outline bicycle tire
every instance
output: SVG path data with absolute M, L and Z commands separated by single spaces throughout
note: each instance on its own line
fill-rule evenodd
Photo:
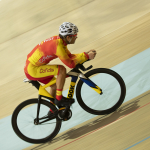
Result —
M 122 78 L 119 74 L 114 71 L 110 69 L 104 68 L 98 68 L 91 70 L 85 74 L 85 77 L 89 77 L 95 74 L 104 73 L 102 74 L 107 74 L 115 78 L 118 82 L 121 88 L 121 92 L 120 97 L 116 104 L 110 108 L 105 110 L 98 110 L 92 109 L 84 103 L 84 101 L 81 95 L 81 90 L 84 82 L 80 79 L 77 85 L 76 90 L 76 97 L 79 104 L 84 110 L 92 114 L 98 115 L 102 115 L 109 114 L 113 112 L 118 108 L 120 107 L 120 106 L 123 102 L 125 98 L 126 92 L 126 87 L 124 82 Z
M 36 144 L 40 143 L 44 143 L 49 141 L 53 139 L 58 133 L 61 127 L 61 124 L 62 122 L 57 116 L 56 121 L 56 126 L 54 130 L 51 134 L 44 138 L 40 139 L 34 139 L 30 138 L 25 135 L 20 131 L 17 123 L 17 119 L 19 112 L 21 112 L 22 109 L 27 106 L 31 104 L 36 104 L 38 103 L 38 99 L 30 99 L 28 100 L 27 100 L 18 105 L 14 111 L 12 115 L 12 119 L 11 120 L 12 126 L 14 131 L 18 136 L 19 137 L 23 140 L 27 142 Z M 45 100 L 41 100 L 41 104 L 42 104 L 48 107 L 54 111 L 58 110 L 57 109 L 54 105 L 49 102 Z

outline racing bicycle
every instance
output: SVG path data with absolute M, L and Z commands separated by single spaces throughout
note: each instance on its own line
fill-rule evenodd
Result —
M 47 92 L 46 88 L 56 83 L 56 78 L 51 80 L 48 84 L 42 86 L 38 81 L 28 80 L 30 79 L 24 79 L 24 83 L 25 82 L 31 83 L 34 87 L 36 87 L 39 92 L 38 94 L 38 98 L 29 99 L 23 102 L 17 106 L 12 115 L 12 121 L 11 119 L 13 129 L 16 134 L 24 141 L 37 144 L 38 143 L 43 143 L 47 142 L 51 140 L 58 134 L 61 127 L 63 121 L 66 121 L 70 119 L 72 115 L 72 112 L 70 108 L 71 105 L 67 105 L 63 107 L 59 108 L 54 104 L 54 98 Z M 76 99 L 82 108 L 89 113 L 96 115 L 103 115 L 111 113 L 115 111 L 123 102 L 125 98 L 126 92 L 126 87 L 124 82 L 121 76 L 113 70 L 105 68 L 101 68 L 91 69 L 93 67 L 92 65 L 86 68 L 85 68 L 83 64 L 79 64 L 66 74 L 72 79 L 69 88 L 67 98 L 73 98 L 74 92 L 76 88 Z M 47 115 L 50 109 L 54 112 L 50 115 Z M 84 75 L 82 71 L 87 71 Z

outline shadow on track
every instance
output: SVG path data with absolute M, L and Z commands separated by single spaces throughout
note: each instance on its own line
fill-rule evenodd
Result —
M 121 117 L 131 113 L 133 112 L 140 107 L 138 104 L 138 103 L 140 100 L 141 99 L 137 99 L 133 101 L 132 102 L 125 105 L 124 105 L 114 112 L 110 114 L 102 116 L 98 116 L 100 117 L 96 119 L 95 120 L 88 123 L 78 128 L 73 128 L 68 131 L 62 135 L 55 138 L 51 141 L 50 142 L 41 144 L 36 147 L 35 147 L 30 150 L 39 150 L 45 147 L 50 146 L 50 145 L 55 143 L 61 140 L 65 140 L 63 141 L 70 139 L 76 139 L 95 130 L 99 129 L 115 121 Z

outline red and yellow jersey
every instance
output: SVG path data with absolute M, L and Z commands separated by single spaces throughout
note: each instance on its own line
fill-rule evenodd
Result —
M 85 53 L 75 54 L 71 54 L 68 49 L 67 46 L 63 40 L 58 36 L 54 36 L 50 38 L 43 41 L 34 48 L 27 56 L 27 58 L 25 68 L 25 72 L 27 72 L 27 67 L 29 63 L 30 63 L 35 66 L 39 66 L 47 64 L 52 60 L 56 58 L 59 58 L 64 64 L 70 68 L 74 68 L 78 63 L 82 63 L 88 59 L 88 55 Z

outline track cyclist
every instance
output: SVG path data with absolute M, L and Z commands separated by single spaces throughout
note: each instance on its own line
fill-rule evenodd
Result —
M 62 97 L 62 93 L 66 77 L 66 69 L 63 65 L 55 64 L 47 64 L 52 60 L 58 58 L 67 66 L 70 68 L 74 68 L 77 64 L 82 63 L 89 59 L 94 59 L 96 54 L 96 50 L 90 50 L 90 51 L 77 54 L 71 54 L 67 47 L 68 44 L 74 44 L 77 38 L 78 29 L 77 26 L 72 23 L 68 22 L 64 22 L 59 28 L 59 35 L 51 37 L 43 41 L 34 48 L 27 56 L 26 63 L 24 69 L 25 74 L 28 79 L 31 80 L 36 80 L 42 83 L 46 84 L 50 82 L 56 76 L 57 76 L 56 80 L 56 84 L 53 84 L 50 89 L 50 94 L 55 98 L 54 103 L 59 107 L 66 105 L 64 104 L 73 103 L 75 99 L 70 99 L 63 96 Z M 53 113 L 50 110 L 48 114 Z

